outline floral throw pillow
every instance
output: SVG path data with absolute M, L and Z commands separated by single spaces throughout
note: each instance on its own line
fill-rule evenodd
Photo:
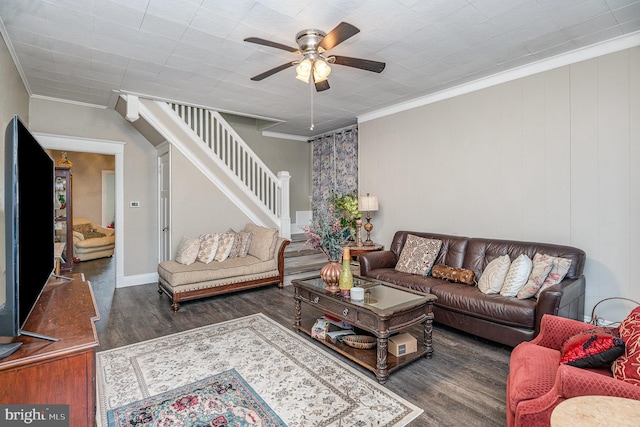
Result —
M 536 294 L 537 299 L 543 291 L 549 287 L 559 283 L 563 280 L 567 273 L 571 265 L 572 261 L 569 259 L 558 257 L 554 257 L 553 262 L 552 268 L 547 277 L 540 288 Z
M 395 268 L 396 271 L 426 276 L 429 274 L 442 245 L 442 241 L 433 239 L 424 238 L 409 234 L 403 248 Z
M 232 233 L 225 233 L 219 235 L 218 247 L 215 256 L 215 260 L 220 262 L 224 261 L 228 258 L 233 246 L 234 240 L 236 235 Z
M 228 235 L 229 234 L 233 234 L 234 235 L 234 239 L 232 247 L 229 253 L 228 258 L 234 258 L 239 257 L 241 249 L 242 243 L 242 241 L 239 235 L 231 228 L 227 230 Z
M 199 237 L 200 242 L 200 246 L 197 258 L 197 260 L 206 264 L 211 263 L 214 259 L 218 247 L 218 243 L 219 237 L 217 233 L 212 234 L 204 234 Z
M 536 253 L 532 261 L 532 270 L 527 282 L 518 292 L 516 296 L 519 299 L 526 299 L 535 296 L 550 272 L 553 266 L 553 257 L 546 255 Z

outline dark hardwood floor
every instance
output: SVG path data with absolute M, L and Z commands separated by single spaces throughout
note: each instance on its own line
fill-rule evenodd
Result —
M 423 409 L 424 413 L 409 425 L 413 426 L 506 426 L 505 405 L 505 387 L 511 348 L 476 338 L 435 323 L 433 335 L 434 354 L 432 359 L 421 359 L 391 374 L 384 386 Z M 91 283 L 101 317 L 96 324 L 100 342 L 99 351 L 110 349 L 231 319 L 261 312 L 283 325 L 291 327 L 293 320 L 293 286 L 286 286 L 281 290 L 273 286 L 184 303 L 176 314 L 172 312 L 168 297 L 158 295 L 156 283 L 115 289 L 113 258 L 106 258 L 75 264 L 73 272 L 82 272 Z M 375 379 L 372 373 L 345 359 L 347 363 Z M 420 337 L 420 329 L 415 329 L 413 333 Z M 301 334 L 306 339 L 313 340 Z

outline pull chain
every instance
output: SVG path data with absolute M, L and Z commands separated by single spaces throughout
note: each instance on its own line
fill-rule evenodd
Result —
M 314 88 L 315 84 L 310 82 L 309 84 L 310 88 L 310 101 L 311 121 L 310 130 L 314 130 L 314 102 L 313 98 L 314 94 Z M 313 81 L 313 77 L 311 77 L 310 80 Z

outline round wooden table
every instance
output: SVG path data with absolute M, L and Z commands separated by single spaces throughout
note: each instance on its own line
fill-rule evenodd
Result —
M 352 257 L 356 257 L 362 254 L 374 251 L 379 251 L 384 250 L 384 246 L 381 244 L 374 243 L 373 245 L 354 246 L 346 246 L 350 249 L 350 254 Z
M 609 426 L 613 427 L 638 426 L 640 418 L 640 401 L 636 400 L 617 397 L 605 396 L 598 396 L 581 396 L 568 399 L 562 402 L 553 410 L 550 421 L 551 427 L 598 427 Z
M 345 246 L 350 250 L 350 254 L 352 259 L 351 266 L 352 274 L 360 276 L 360 268 L 359 263 L 358 256 L 369 252 L 378 251 L 384 250 L 384 246 L 380 244 L 375 244 L 373 245 L 369 245 L 357 246 L 353 245 Z

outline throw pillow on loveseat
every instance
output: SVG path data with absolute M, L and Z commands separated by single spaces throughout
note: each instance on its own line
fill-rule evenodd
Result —
M 217 247 L 214 248 L 215 238 L 212 233 L 200 235 L 200 239 L 186 237 L 183 241 L 189 254 L 188 258 L 181 253 L 176 253 L 176 259 L 161 262 L 158 266 L 158 292 L 167 294 L 172 300 L 172 309 L 177 312 L 181 301 L 190 300 L 272 284 L 276 284 L 282 289 L 284 274 L 284 250 L 290 241 L 278 235 L 278 229 L 258 226 L 254 224 L 247 224 L 242 232 L 236 233 L 231 230 L 218 237 Z M 241 233 L 251 234 L 251 238 L 247 240 L 246 256 L 229 257 L 235 238 Z M 214 259 L 211 258 L 215 249 Z M 244 250 L 241 247 L 239 254 Z

